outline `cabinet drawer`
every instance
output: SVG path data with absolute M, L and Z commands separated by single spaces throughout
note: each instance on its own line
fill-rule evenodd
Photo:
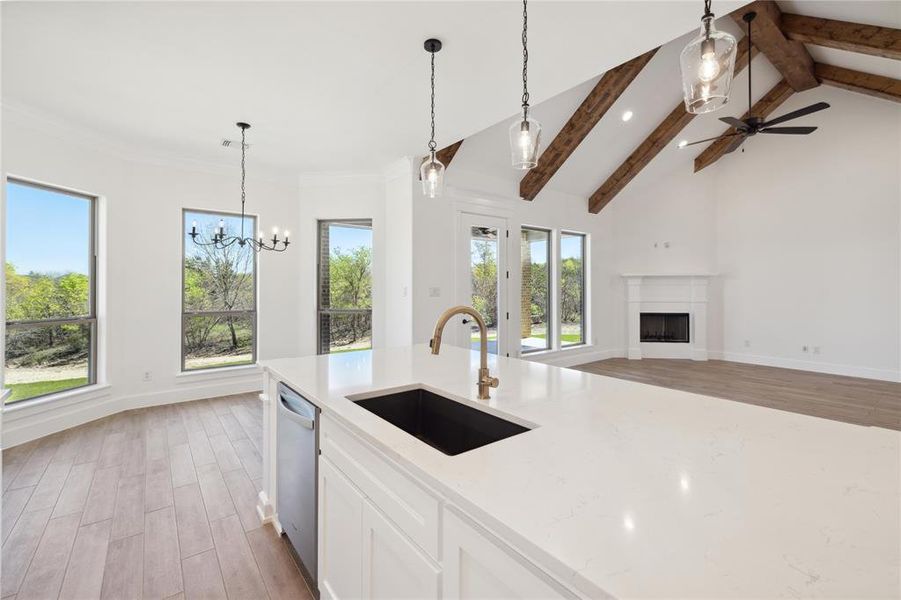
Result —
M 440 501 L 401 472 L 374 450 L 327 416 L 321 417 L 320 444 L 321 452 L 335 465 L 386 515 L 407 535 L 433 558 L 437 559 L 439 550 L 439 519 Z

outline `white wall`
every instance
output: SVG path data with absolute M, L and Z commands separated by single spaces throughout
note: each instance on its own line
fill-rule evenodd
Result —
M 687 169 L 657 175 L 651 166 L 603 211 L 613 218 L 616 272 L 719 272 L 712 283 L 709 319 L 709 343 L 712 356 L 739 361 L 901 381 L 901 297 L 901 246 L 899 222 L 901 210 L 901 106 L 839 89 L 822 86 L 791 98 L 778 110 L 779 115 L 822 99 L 833 107 L 803 121 L 821 127 L 811 136 L 761 136 L 746 143 L 746 151 L 731 154 L 696 175 Z
M 778 112 L 783 113 L 822 99 L 832 108 L 804 120 L 821 128 L 807 138 L 754 139 L 745 153 L 728 157 L 716 164 L 718 263 L 723 289 L 723 353 L 727 358 L 887 379 L 899 380 L 899 288 L 901 284 L 899 217 L 901 207 L 901 106 L 874 98 L 824 86 L 789 99 Z
M 101 197 L 99 282 L 101 354 L 98 382 L 109 386 L 65 402 L 4 410 L 4 446 L 131 407 L 258 389 L 261 381 L 259 373 L 243 371 L 180 375 L 182 208 L 196 208 L 235 211 L 240 209 L 238 157 L 233 168 L 190 166 L 140 155 L 138 150 L 113 146 L 88 131 L 80 131 L 41 116 L 4 107 L 2 125 L 3 174 L 87 192 Z M 299 277 L 301 253 L 293 247 L 283 254 L 261 254 L 259 264 L 259 358 L 269 358 L 294 355 L 302 349 L 300 324 L 297 311 L 302 283 Z M 297 203 L 296 181 L 263 181 L 254 174 L 252 155 L 248 157 L 248 211 L 260 215 L 260 224 L 300 231 L 300 212 Z M 152 381 L 143 381 L 144 371 L 152 372 Z

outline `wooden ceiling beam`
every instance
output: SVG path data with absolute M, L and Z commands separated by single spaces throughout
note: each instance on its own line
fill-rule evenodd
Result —
M 612 201 L 614 197 L 656 157 L 659 152 L 671 142 L 685 126 L 689 124 L 696 115 L 686 111 L 684 104 L 681 100 L 655 129 L 589 198 L 589 212 L 598 213 Z M 749 55 L 753 58 L 758 52 L 756 48 L 749 49 L 746 37 L 739 41 L 735 67 L 735 75 L 741 72 L 749 63 Z
M 776 3 L 770 0 L 758 0 L 746 6 L 746 10 L 731 13 L 732 18 L 745 30 L 747 26 L 742 19 L 743 15 L 750 11 L 755 11 L 758 15 L 751 25 L 754 44 L 767 58 L 795 91 L 802 91 L 813 88 L 819 85 L 813 71 L 813 60 L 802 42 L 786 38 L 781 29 L 782 14 Z
M 782 13 L 781 28 L 788 39 L 804 43 L 892 59 L 901 60 L 901 30 L 892 28 L 875 26 L 794 14 Z
M 815 74 L 823 84 L 861 93 L 883 99 L 901 103 L 901 80 L 862 72 L 821 63 L 815 63 Z
M 538 165 L 527 172 L 520 182 L 520 197 L 525 200 L 533 200 L 620 96 L 655 54 L 659 48 L 655 48 L 606 72 L 586 97 L 541 156 Z
M 760 119 L 765 119 L 776 109 L 796 92 L 789 83 L 783 79 L 778 83 L 757 102 L 753 106 L 749 113 Z M 697 172 L 714 163 L 736 144 L 740 144 L 743 138 L 739 136 L 731 137 L 721 137 L 713 142 L 699 155 L 695 158 L 693 171 Z M 747 112 L 741 117 L 742 121 L 750 116 Z M 733 132 L 731 128 L 725 131 L 723 135 Z

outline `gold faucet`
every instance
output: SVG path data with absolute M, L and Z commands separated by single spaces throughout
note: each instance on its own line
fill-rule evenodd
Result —
M 435 355 L 439 354 L 443 330 L 448 321 L 454 316 L 460 314 L 465 314 L 474 318 L 480 328 L 480 366 L 478 374 L 478 399 L 490 399 L 489 388 L 498 388 L 499 380 L 495 377 L 491 377 L 487 365 L 487 354 L 488 336 L 487 327 L 483 318 L 474 308 L 460 305 L 445 310 L 437 321 L 433 337 L 430 341 L 431 353 Z

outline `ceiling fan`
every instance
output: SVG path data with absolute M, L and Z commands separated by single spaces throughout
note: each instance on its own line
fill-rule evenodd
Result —
M 749 52 L 748 63 L 748 117 L 743 120 L 733 117 L 723 117 L 719 119 L 732 127 L 736 131 L 719 136 L 680 145 L 682 147 L 709 142 L 724 137 L 735 137 L 725 152 L 729 154 L 741 146 L 746 139 L 759 133 L 770 134 L 808 135 L 818 128 L 814 126 L 800 126 L 778 127 L 773 126 L 831 107 L 828 103 L 820 102 L 805 107 L 767 121 L 752 115 L 751 86 L 752 82 L 751 73 L 751 56 Z M 751 42 L 751 23 L 756 16 L 756 12 L 750 11 L 742 16 L 747 25 L 747 34 L 749 49 Z

